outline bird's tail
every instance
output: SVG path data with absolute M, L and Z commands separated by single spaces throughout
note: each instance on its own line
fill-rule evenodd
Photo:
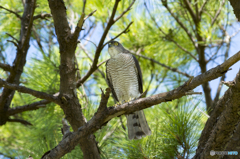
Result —
M 130 114 L 126 116 L 127 118 L 128 135 L 128 136 L 130 140 L 135 139 L 142 139 L 140 138 L 144 137 L 148 135 L 151 135 L 151 131 L 146 120 L 143 110 L 139 110 L 141 111 L 137 111 L 132 114 Z

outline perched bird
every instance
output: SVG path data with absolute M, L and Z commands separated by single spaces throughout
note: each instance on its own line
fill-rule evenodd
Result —
M 108 51 L 111 57 L 106 64 L 106 72 L 107 80 L 108 84 L 112 91 L 113 96 L 116 101 L 124 103 L 125 102 L 139 97 L 143 92 L 142 73 L 138 62 L 135 56 L 134 56 L 127 50 L 117 41 L 111 41 L 108 45 Z M 146 120 L 143 110 L 135 112 L 131 114 L 126 115 L 127 118 L 128 136 L 130 140 L 135 139 L 140 139 L 147 135 L 151 135 L 151 131 Z

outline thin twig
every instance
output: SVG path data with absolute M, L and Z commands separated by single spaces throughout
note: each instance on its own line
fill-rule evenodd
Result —
M 97 65 L 97 68 L 101 66 L 103 64 L 109 60 L 108 58 L 107 60 L 105 60 L 101 62 Z
M 92 63 L 93 61 L 93 59 L 88 52 L 85 47 L 81 44 L 80 43 L 80 47 L 81 47 L 83 51 L 87 56 L 90 60 Z M 97 69 L 98 71 L 105 80 L 105 75 L 103 71 L 101 71 L 98 67 Z
M 217 19 L 220 14 L 221 11 L 224 4 L 225 4 L 225 0 L 223 0 L 220 6 L 213 19 L 211 23 L 211 26 L 213 26 L 213 25 Z
M 199 11 L 199 15 L 201 19 L 202 14 L 207 3 L 208 1 L 209 3 L 209 0 L 205 0 L 203 3 L 203 4 L 200 9 Z
M 128 30 L 130 26 L 131 26 L 133 22 L 130 22 L 126 28 L 120 33 L 115 37 L 104 44 L 103 47 L 104 49 L 104 45 L 105 46 L 111 41 L 115 40 L 116 39 L 123 34 L 127 33 L 128 32 L 130 31 Z
M 17 18 L 21 19 L 21 17 L 18 13 L 8 9 L 2 6 L 0 6 L 0 8 L 1 8 L 9 12 L 14 14 Z
M 77 27 L 76 27 L 74 32 L 73 35 L 73 39 L 77 39 L 79 36 L 79 34 L 82 29 L 82 27 L 86 19 L 94 14 L 97 10 L 92 11 L 92 12 L 85 17 L 85 10 L 86 0 L 83 0 L 83 7 L 81 16 L 78 22 Z
M 117 17 L 114 21 L 115 22 L 119 20 L 125 13 L 129 11 L 135 2 L 137 0 L 133 0 L 132 2 L 127 9 L 122 12 L 122 14 Z
M 84 18 L 84 21 L 95 13 L 97 10 L 95 10 L 93 11 Z
M 9 36 L 13 39 L 18 43 L 19 43 L 19 40 L 15 38 L 15 37 L 8 33 L 4 33 Z
M 83 4 L 82 13 L 85 13 L 86 1 L 87 0 L 83 0 Z
M 184 48 L 179 44 L 172 38 L 170 39 L 169 40 L 175 44 L 175 45 L 188 54 L 195 60 L 198 61 L 196 57 L 190 52 L 186 49 Z M 167 36 L 167 32 L 166 34 L 157 23 L 156 20 L 151 14 L 148 8 L 146 3 L 144 2 L 145 7 L 152 20 L 155 24 L 156 26 L 159 30 L 161 32 L 166 36 Z
M 7 42 L 10 42 L 14 44 L 14 47 L 15 45 L 18 49 L 20 47 L 18 45 L 15 41 L 11 40 L 7 40 Z
M 134 53 L 135 52 L 130 52 L 131 54 L 141 57 L 145 59 L 147 59 L 161 66 L 170 70 L 174 72 L 176 72 L 185 76 L 189 78 L 193 77 L 188 74 L 180 71 L 176 68 L 173 68 L 164 64 L 157 61 L 153 59 L 143 55 Z
M 171 15 L 181 27 L 185 32 L 194 46 L 197 51 L 198 49 L 198 45 L 194 40 L 193 36 L 192 35 L 188 30 L 187 28 L 179 19 L 172 11 L 168 6 L 167 2 L 164 1 L 166 0 L 161 0 L 164 6 L 168 11 Z
M 9 119 L 6 121 L 11 122 L 18 122 L 26 126 L 30 126 L 28 125 L 32 126 L 33 125 L 29 122 L 25 120 L 21 119 Z
M 176 41 L 172 39 L 173 40 L 169 40 L 171 41 L 182 50 L 189 55 L 196 61 L 198 62 L 198 59 L 190 52 L 177 43 Z

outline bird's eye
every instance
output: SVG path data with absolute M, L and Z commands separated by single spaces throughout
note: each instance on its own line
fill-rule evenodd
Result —
M 118 43 L 116 42 L 113 44 L 116 46 L 118 46 Z

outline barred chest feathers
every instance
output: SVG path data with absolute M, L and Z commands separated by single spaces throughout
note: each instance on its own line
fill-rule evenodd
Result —
M 107 71 L 110 73 L 112 79 L 112 83 L 117 96 L 120 102 L 121 101 L 126 100 L 126 101 L 132 98 L 136 98 L 140 96 L 140 93 L 138 87 L 139 87 L 138 84 L 137 73 L 134 60 L 131 54 L 121 53 L 120 53 L 116 55 L 109 60 L 108 65 Z

